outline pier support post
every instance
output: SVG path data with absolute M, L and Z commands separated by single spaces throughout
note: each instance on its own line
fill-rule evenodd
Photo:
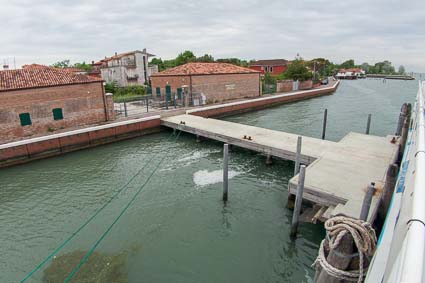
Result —
M 405 147 L 407 139 L 408 132 L 409 126 L 409 122 L 407 116 L 404 120 L 403 126 L 401 132 L 401 136 L 399 146 L 400 146 L 399 151 L 399 156 L 398 161 L 399 159 L 400 163 L 403 157 Z
M 406 118 L 408 110 L 408 106 L 407 103 L 404 103 L 402 106 L 400 111 L 399 118 L 395 135 L 398 136 L 402 135 L 401 134 L 402 128 L 404 121 L 405 117 Z
M 272 163 L 272 156 L 269 154 L 267 154 L 266 157 L 266 165 L 272 165 L 273 161 Z
M 201 142 L 201 136 L 197 135 L 196 136 L 196 142 L 199 143 Z
M 366 135 L 369 135 L 370 131 L 371 119 L 372 114 L 368 114 L 367 124 L 366 129 Z
M 127 106 L 126 102 L 124 100 L 124 109 L 125 117 L 128 117 Z
M 384 219 L 386 216 L 391 200 L 395 186 L 397 177 L 398 170 L 398 166 L 395 164 L 390 164 L 387 170 L 384 187 L 383 190 L 381 198 L 381 202 L 380 204 L 378 213 L 380 218 Z
M 327 115 L 328 109 L 325 109 L 324 114 L 323 122 L 322 135 L 322 140 L 324 140 L 326 135 L 327 119 Z
M 148 114 L 149 110 L 149 99 L 146 95 L 146 111 Z
M 368 187 L 365 195 L 363 201 L 360 216 L 360 220 L 367 221 L 368 216 L 372 200 L 373 195 L 375 191 L 375 184 L 373 181 Z
M 305 172 L 306 166 L 301 164 L 300 168 L 300 172 L 298 178 L 298 182 L 296 194 L 295 207 L 293 213 L 290 235 L 291 237 L 295 237 L 296 236 L 299 222 L 299 216 L 301 211 L 303 194 L 305 177 Z
M 229 159 L 228 152 L 229 146 L 228 144 L 224 144 L 223 149 L 223 200 L 225 203 L 228 199 L 228 157 Z
M 299 135 L 297 141 L 296 156 L 295 161 L 294 176 L 298 174 L 299 172 L 300 165 L 301 159 L 301 155 L 302 137 L 300 136 Z

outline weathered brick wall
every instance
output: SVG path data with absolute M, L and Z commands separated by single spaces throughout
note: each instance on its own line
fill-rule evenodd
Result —
M 82 125 L 88 125 L 106 121 L 105 104 L 106 103 L 104 95 L 102 82 L 97 82 L 93 83 L 28 89 L 0 92 L 0 143 L 8 142 L 29 136 L 44 134 L 58 129 Z M 21 126 L 19 116 L 22 113 L 29 113 L 31 118 L 32 125 L 25 126 Z M 63 120 L 54 120 L 52 110 L 55 108 L 62 108 L 63 114 Z
M 293 90 L 293 81 L 291 80 L 284 80 L 280 81 L 277 81 L 276 84 L 276 92 L 288 92 Z
M 254 73 L 252 74 L 236 74 L 214 75 L 200 75 L 192 76 L 192 93 L 203 93 L 207 99 L 207 103 L 219 102 L 225 100 L 249 97 L 256 97 L 260 95 L 259 73 Z M 162 95 L 165 93 L 165 87 L 167 83 L 171 86 L 171 91 L 176 93 L 176 89 L 184 85 L 190 86 L 190 76 L 163 76 L 159 77 L 151 77 L 152 89 L 154 95 L 155 95 L 156 87 L 160 87 Z
M 113 94 L 111 93 L 106 93 L 106 97 L 107 113 L 107 120 L 110 121 L 116 120 L 115 119 L 114 105 L 113 98 Z
M 299 82 L 298 90 L 299 89 L 300 90 L 307 90 L 312 88 L 313 86 L 313 84 L 312 80 L 306 80 L 308 81 Z

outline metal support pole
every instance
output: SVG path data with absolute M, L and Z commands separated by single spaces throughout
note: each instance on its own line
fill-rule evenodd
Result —
M 367 221 L 368 216 L 372 200 L 373 195 L 375 191 L 375 184 L 373 181 L 368 187 L 367 191 L 364 197 L 361 210 L 360 216 L 360 220 Z
M 300 172 L 298 178 L 298 182 L 296 194 L 295 206 L 294 208 L 292 221 L 290 235 L 292 237 L 296 236 L 299 222 L 299 216 L 301 211 L 304 186 L 305 176 L 305 172 L 306 166 L 301 164 L 300 168 Z
M 146 110 L 148 114 L 149 111 L 149 99 L 146 95 Z
M 366 135 L 369 135 L 370 130 L 371 118 L 372 114 L 368 114 L 367 124 L 366 131 Z
M 322 135 L 322 140 L 324 140 L 326 135 L 327 119 L 327 115 L 328 109 L 325 109 L 324 114 L 323 122 Z
M 228 161 L 229 155 L 228 157 L 229 150 L 229 146 L 228 144 L 224 144 L 223 151 L 223 201 L 225 201 L 225 203 L 228 199 Z
M 127 106 L 125 101 L 124 103 L 124 109 L 125 117 L 128 117 Z
M 165 102 L 166 110 L 168 110 L 168 96 L 166 93 L 165 98 Z
M 298 174 L 299 172 L 300 165 L 301 159 L 301 155 L 302 137 L 300 136 L 298 136 L 297 142 L 296 157 L 295 161 L 294 176 Z
M 174 109 L 176 109 L 176 96 L 174 94 Z

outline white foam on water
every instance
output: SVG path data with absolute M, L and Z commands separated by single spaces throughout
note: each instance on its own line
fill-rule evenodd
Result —
M 193 179 L 194 183 L 198 186 L 205 186 L 222 182 L 223 178 L 223 170 L 207 171 L 209 170 L 199 170 L 193 174 Z M 242 172 L 234 171 L 229 171 L 228 174 L 228 178 L 230 179 L 241 174 L 242 174 Z

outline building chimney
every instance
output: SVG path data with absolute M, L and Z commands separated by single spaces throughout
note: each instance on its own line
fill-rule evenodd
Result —
M 95 62 L 95 61 L 93 59 L 92 64 L 93 66 Z
M 9 65 L 5 64 L 3 66 L 3 70 L 9 70 Z
M 145 48 L 141 51 L 144 53 L 146 53 L 146 48 Z
M 117 52 L 115 52 L 115 56 L 117 56 Z

